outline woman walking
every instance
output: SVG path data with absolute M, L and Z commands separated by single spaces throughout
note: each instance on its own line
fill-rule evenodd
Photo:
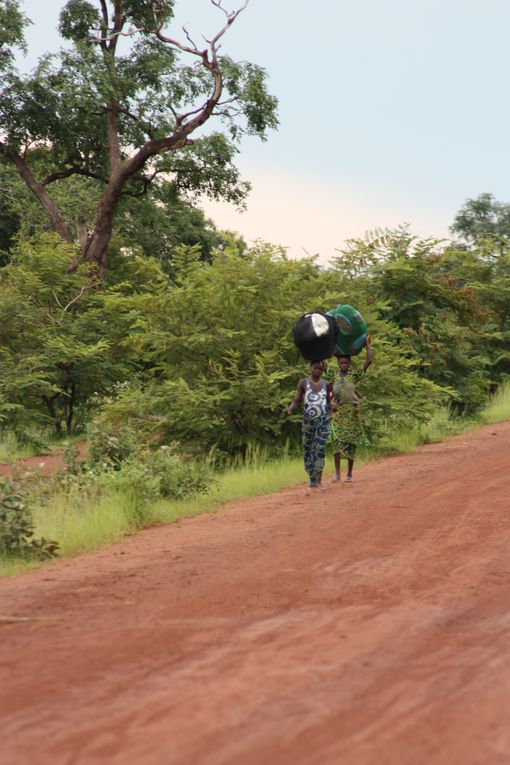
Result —
M 332 480 L 336 482 L 341 481 L 341 457 L 347 458 L 347 467 L 346 482 L 352 482 L 353 478 L 352 473 L 357 447 L 370 444 L 365 434 L 360 414 L 360 402 L 362 397 L 356 386 L 355 382 L 349 375 L 351 364 L 351 356 L 341 355 L 338 359 L 338 373 L 333 384 L 333 401 L 335 405 L 335 410 L 332 416 L 329 435 L 329 441 L 332 445 L 335 465 L 335 474 Z M 366 340 L 367 353 L 363 368 L 364 373 L 372 362 L 372 353 L 370 343 L 370 337 Z
M 299 380 L 295 397 L 291 404 L 283 410 L 288 416 L 296 410 L 302 401 L 303 403 L 302 439 L 305 469 L 309 477 L 309 489 L 321 488 L 321 481 L 325 458 L 325 449 L 328 437 L 330 418 L 332 391 L 331 383 L 322 380 L 323 364 L 319 361 L 312 361 L 310 365 L 310 377 Z

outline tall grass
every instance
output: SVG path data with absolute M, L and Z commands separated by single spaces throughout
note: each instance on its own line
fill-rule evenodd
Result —
M 440 441 L 449 436 L 464 432 L 481 424 L 478 420 L 471 419 L 455 414 L 451 408 L 447 405 L 438 408 L 431 419 L 426 423 L 418 424 L 413 428 L 394 431 L 381 432 L 377 441 L 377 445 L 366 449 L 362 452 L 366 459 L 372 459 L 389 455 L 410 452 L 423 445 Z
M 127 491 L 120 491 L 106 495 L 90 496 L 54 494 L 48 503 L 34 511 L 35 535 L 59 540 L 62 555 L 67 556 L 95 549 L 115 541 L 139 528 L 159 523 L 167 523 L 206 512 L 216 512 L 223 502 L 272 492 L 306 479 L 301 456 L 290 454 L 288 448 L 280 458 L 269 458 L 265 452 L 254 448 L 244 460 L 217 474 L 210 493 L 183 500 L 162 500 L 141 508 Z M 477 419 L 456 416 L 446 407 L 438 410 L 433 418 L 426 424 L 405 432 L 383 434 L 380 445 L 360 451 L 358 464 L 386 455 L 411 451 L 423 444 L 439 441 L 448 436 L 476 428 L 485 423 L 492 423 L 510 418 L 510 383 L 501 387 Z M 0 575 L 16 573 L 36 565 L 25 561 L 0 559 Z M 328 467 L 333 462 L 328 455 Z
M 483 410 L 481 418 L 483 422 L 489 423 L 493 423 L 510 418 L 510 380 L 500 386 L 488 405 Z
M 57 449 L 61 449 L 64 443 L 76 443 L 83 439 L 83 434 L 78 435 L 66 436 L 65 439 L 57 438 L 54 430 L 49 428 L 35 428 L 24 436 L 17 435 L 11 431 L 0 430 L 0 463 L 8 463 L 18 460 L 47 454 Z
M 46 506 L 37 509 L 34 513 L 35 536 L 58 540 L 62 555 L 70 555 L 95 549 L 101 545 L 110 543 L 133 530 L 135 526 L 131 521 L 131 509 L 129 498 L 119 493 L 94 498 L 92 497 L 81 499 L 61 493 L 54 495 Z
M 19 459 L 36 456 L 38 452 L 36 447 L 32 444 L 28 443 L 21 443 L 19 439 L 11 432 L 2 432 L 0 435 L 0 463 L 4 463 Z
M 304 478 L 302 459 L 287 455 L 279 460 L 268 460 L 261 452 L 257 463 L 254 453 L 245 464 L 233 467 L 217 475 L 210 492 L 182 500 L 160 500 L 148 506 L 140 506 L 128 491 L 120 491 L 104 496 L 81 500 L 77 496 L 54 495 L 46 505 L 34 510 L 35 535 L 59 541 L 61 551 L 64 556 L 97 548 L 139 528 L 159 523 L 166 523 L 205 512 L 216 511 L 221 504 L 234 499 L 272 492 Z

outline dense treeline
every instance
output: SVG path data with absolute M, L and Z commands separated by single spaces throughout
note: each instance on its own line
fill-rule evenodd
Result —
M 31 73 L 18 72 L 16 55 L 25 49 L 24 31 L 28 22 L 17 0 L 0 0 L 0 428 L 34 442 L 48 426 L 59 435 L 86 431 L 110 433 L 129 427 L 152 444 L 178 442 L 197 453 L 242 454 L 253 444 L 276 448 L 296 433 L 299 424 L 280 415 L 305 367 L 290 339 L 290 329 L 299 314 L 347 302 L 359 307 L 370 325 L 376 361 L 367 377 L 365 415 L 372 440 L 429 418 L 443 402 L 462 412 L 474 413 L 509 372 L 508 329 L 510 290 L 508 273 L 510 208 L 487 194 L 466 203 L 451 228 L 466 243 L 455 247 L 432 240 L 418 240 L 403 229 L 352 242 L 327 269 L 312 258 L 291 262 L 280 248 L 264 244 L 248 248 L 239 237 L 219 231 L 191 201 L 202 195 L 243 206 L 249 189 L 234 163 L 244 135 L 265 139 L 278 124 L 276 98 L 267 91 L 267 74 L 259 65 L 231 59 L 222 48 L 246 3 L 230 12 L 214 1 L 219 26 L 204 48 L 195 46 L 192 35 L 174 27 L 175 0 L 68 0 L 62 4 L 58 29 L 65 46 L 40 60 Z M 117 45 L 124 35 L 132 40 L 127 48 Z
M 448 401 L 459 412 L 475 413 L 501 381 L 510 376 L 510 254 L 489 232 L 478 233 L 470 244 L 456 246 L 415 238 L 404 228 L 349 242 L 348 247 L 326 269 L 313 258 L 293 261 L 280 248 L 262 243 L 248 249 L 236 236 L 221 234 L 208 224 L 218 243 L 204 259 L 202 243 L 181 241 L 173 246 L 171 263 L 147 255 L 142 246 L 119 234 L 110 246 L 108 278 L 100 288 L 90 264 L 69 267 L 76 262 L 76 248 L 52 234 L 19 235 L 0 271 L 0 425 L 29 440 L 50 422 L 58 433 L 84 431 L 90 423 L 109 432 L 129 426 L 155 443 L 179 442 L 196 454 L 214 450 L 229 456 L 245 452 L 252 444 L 278 448 L 296 431 L 297 423 L 284 418 L 281 413 L 306 365 L 291 342 L 290 329 L 298 315 L 309 310 L 327 310 L 342 301 L 358 306 L 369 322 L 376 360 L 365 380 L 365 415 L 372 439 L 430 418 L 439 405 Z

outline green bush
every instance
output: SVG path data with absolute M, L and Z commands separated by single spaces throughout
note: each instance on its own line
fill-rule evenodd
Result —
M 208 491 L 212 481 L 209 468 L 178 455 L 175 451 L 176 447 L 164 446 L 155 451 L 145 450 L 131 456 L 124 461 L 118 470 L 105 474 L 101 480 L 105 487 L 119 489 L 126 491 L 134 498 L 137 504 L 145 504 L 161 499 L 178 499 L 191 495 Z
M 58 543 L 44 538 L 35 539 L 32 514 L 25 501 L 20 485 L 12 481 L 1 481 L 0 486 L 0 553 L 7 555 L 13 555 L 38 558 L 42 559 L 54 557 L 58 554 Z
M 118 424 L 114 425 L 104 422 L 101 418 L 93 421 L 89 427 L 87 441 L 87 464 L 94 470 L 118 470 L 124 461 L 138 452 L 144 447 L 140 442 L 140 438 L 134 428 L 129 425 Z

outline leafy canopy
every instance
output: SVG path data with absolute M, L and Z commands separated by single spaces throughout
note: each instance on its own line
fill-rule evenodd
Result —
M 268 130 L 277 127 L 276 99 L 267 92 L 267 72 L 250 62 L 237 62 L 220 51 L 222 39 L 243 8 L 228 13 L 215 1 L 223 27 L 204 46 L 196 46 L 188 32 L 172 30 L 174 0 L 68 0 L 60 14 L 60 33 L 72 46 L 42 58 L 33 73 L 23 76 L 8 66 L 0 90 L 0 154 L 14 166 L 47 215 L 54 230 L 69 241 L 75 240 L 58 200 L 49 194 L 49 187 L 71 177 L 95 182 L 100 190 L 91 225 L 84 228 L 82 219 L 77 221 L 84 258 L 105 267 L 107 246 L 112 234 L 114 216 L 123 195 L 143 195 L 160 176 L 172 181 L 181 197 L 202 194 L 242 205 L 250 186 L 241 179 L 234 162 L 242 136 L 253 135 L 265 140 Z M 12 1 L 2 0 L 2 15 L 9 23 L 4 34 L 6 61 L 12 60 L 12 46 L 20 41 L 24 20 Z

